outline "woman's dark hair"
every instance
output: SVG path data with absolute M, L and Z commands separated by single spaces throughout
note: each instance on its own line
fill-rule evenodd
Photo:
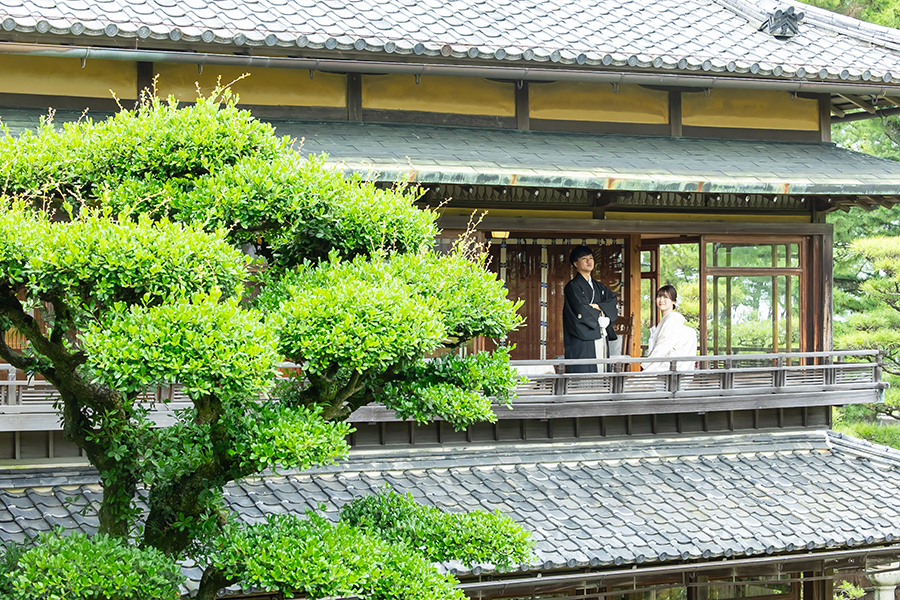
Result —
M 657 292 L 656 297 L 664 296 L 672 300 L 673 304 L 677 302 L 677 292 L 675 287 L 668 284 L 661 287 Z
M 589 255 L 593 256 L 593 252 L 587 245 L 581 245 L 576 247 L 571 251 L 569 259 L 570 264 L 573 265 L 580 259 L 584 257 Z

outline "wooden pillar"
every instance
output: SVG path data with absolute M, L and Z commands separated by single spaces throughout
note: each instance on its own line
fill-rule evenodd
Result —
M 669 107 L 669 115 L 670 135 L 673 137 L 682 137 L 683 133 L 682 118 L 682 99 L 681 92 L 677 91 L 671 91 L 668 93 Z
M 137 98 L 140 99 L 142 92 L 146 89 L 151 95 L 153 90 L 154 68 L 152 62 L 136 62 L 137 74 Z
M 820 94 L 818 99 L 819 105 L 819 118 L 820 141 L 823 142 L 830 143 L 831 141 L 831 94 Z
M 530 129 L 529 87 L 527 81 L 518 81 L 516 85 L 515 99 L 516 111 L 517 129 L 525 131 Z
M 699 340 L 700 354 L 704 355 L 708 354 L 707 341 L 707 311 L 708 307 L 707 298 L 708 291 L 707 287 L 706 260 L 706 248 L 705 241 L 701 235 L 699 246 L 700 253 L 699 258 L 700 284 L 699 315 L 699 330 L 698 334 Z
M 361 73 L 349 73 L 347 76 L 347 120 L 353 122 L 358 122 L 362 121 L 362 96 Z
M 824 351 L 833 351 L 833 345 L 833 290 L 834 278 L 833 269 L 834 265 L 833 252 L 834 235 L 831 229 L 826 235 L 814 237 L 820 240 L 822 251 L 822 270 L 823 274 L 822 281 L 823 307 L 821 331 L 823 335 L 821 346 L 815 350 Z
M 625 305 L 626 314 L 625 318 L 631 320 L 631 335 L 628 349 L 623 348 L 623 352 L 627 352 L 631 357 L 639 357 L 641 353 L 640 345 L 641 339 L 641 234 L 632 234 L 625 237 L 625 259 L 627 294 Z M 640 369 L 640 365 L 636 363 L 631 365 L 631 370 L 636 371 Z
M 802 585 L 802 600 L 831 600 L 831 596 L 826 596 L 826 580 L 821 579 L 817 580 L 814 577 L 823 575 L 823 571 L 808 571 L 803 573 L 803 577 L 813 579 L 810 581 L 804 581 Z

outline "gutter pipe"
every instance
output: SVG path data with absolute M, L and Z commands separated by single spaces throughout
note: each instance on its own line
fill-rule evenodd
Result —
M 734 76 L 723 76 L 609 71 L 493 66 L 478 66 L 379 61 L 217 54 L 164 50 L 142 50 L 123 48 L 103 48 L 0 42 L 0 54 L 67 58 L 129 61 L 134 62 L 164 62 L 171 63 L 317 70 L 329 72 L 381 74 L 385 73 L 421 75 L 464 76 L 526 81 L 573 81 L 652 86 L 678 86 L 705 89 L 714 87 L 740 89 L 763 89 L 796 92 L 838 94 L 842 93 L 883 95 L 891 91 L 900 97 L 900 88 L 893 86 L 788 79 L 781 81 Z
M 530 587 L 600 581 L 614 578 L 672 574 L 686 572 L 697 572 L 728 568 L 737 568 L 765 564 L 785 564 L 813 560 L 835 560 L 846 558 L 877 556 L 888 556 L 895 557 L 900 555 L 900 545 L 880 548 L 818 552 L 789 556 L 772 556 L 729 560 L 725 559 L 710 562 L 691 564 L 681 564 L 641 568 L 635 567 L 602 572 L 578 573 L 571 573 L 559 575 L 536 576 L 524 578 L 458 584 L 457 589 L 467 593 L 484 592 L 502 593 L 508 590 Z

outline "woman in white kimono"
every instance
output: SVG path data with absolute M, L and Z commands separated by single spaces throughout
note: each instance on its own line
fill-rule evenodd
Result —
M 677 297 L 676 289 L 670 285 L 664 285 L 657 293 L 656 302 L 661 314 L 661 318 L 658 324 L 650 330 L 648 357 L 652 358 L 697 356 L 697 335 L 695 330 L 685 324 L 686 318 L 675 310 Z M 652 362 L 642 364 L 643 371 L 670 371 L 670 362 Z M 695 360 L 690 361 L 678 361 L 676 367 L 678 371 L 694 370 Z

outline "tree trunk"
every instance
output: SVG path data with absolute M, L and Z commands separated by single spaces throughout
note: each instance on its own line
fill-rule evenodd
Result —
M 218 592 L 222 589 L 236 582 L 235 580 L 230 580 L 223 575 L 217 568 L 210 566 L 205 569 L 201 579 L 197 595 L 195 596 L 194 600 L 219 600 Z

